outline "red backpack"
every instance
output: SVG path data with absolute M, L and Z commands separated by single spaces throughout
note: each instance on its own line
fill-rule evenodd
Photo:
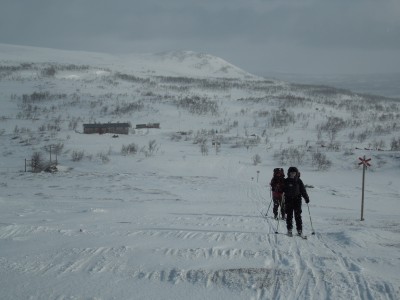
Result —
M 275 168 L 273 171 L 273 178 L 272 178 L 270 183 L 271 189 L 273 193 L 281 194 L 283 193 L 285 174 L 283 168 Z

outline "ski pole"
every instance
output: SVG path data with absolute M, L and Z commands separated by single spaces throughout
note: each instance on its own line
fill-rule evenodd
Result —
M 271 206 L 273 200 L 271 199 L 267 212 L 265 216 L 267 217 L 268 215 L 269 210 Z
M 279 218 L 278 218 L 277 222 L 278 220 L 277 225 L 276 229 L 275 234 L 278 234 L 279 222 Z
M 309 214 L 310 220 L 312 231 L 312 235 L 315 235 L 315 233 L 312 222 L 311 215 L 308 203 L 307 204 Z
M 272 198 L 271 187 L 270 189 L 270 196 L 271 200 L 269 206 L 267 210 L 267 212 L 265 216 L 267 217 L 268 215 L 269 210 L 271 206 L 273 199 Z

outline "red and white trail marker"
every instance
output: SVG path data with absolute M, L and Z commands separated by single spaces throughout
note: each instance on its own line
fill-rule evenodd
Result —
M 364 165 L 366 167 L 371 166 L 371 164 L 369 163 L 371 160 L 371 158 L 367 159 L 366 160 L 365 155 L 363 158 L 359 157 L 359 160 L 362 161 L 358 164 L 361 165 L 361 164 Z

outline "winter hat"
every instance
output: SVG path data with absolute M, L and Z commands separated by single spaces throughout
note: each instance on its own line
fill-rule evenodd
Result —
M 284 172 L 283 168 L 275 168 L 273 171 L 274 176 L 283 176 L 284 178 Z
M 290 173 L 295 172 L 298 174 L 299 174 L 299 172 L 297 168 L 295 167 L 289 167 L 288 172 L 287 171 L 288 177 Z

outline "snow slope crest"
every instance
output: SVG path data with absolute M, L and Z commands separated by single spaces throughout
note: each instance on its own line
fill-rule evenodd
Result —
M 252 78 L 257 77 L 237 67 L 221 58 L 208 54 L 191 51 L 175 51 L 161 52 L 154 55 L 155 59 L 167 65 L 171 65 L 172 70 L 174 65 L 189 70 L 193 70 L 201 74 L 208 74 L 212 77 L 226 77 L 233 78 L 237 77 Z

